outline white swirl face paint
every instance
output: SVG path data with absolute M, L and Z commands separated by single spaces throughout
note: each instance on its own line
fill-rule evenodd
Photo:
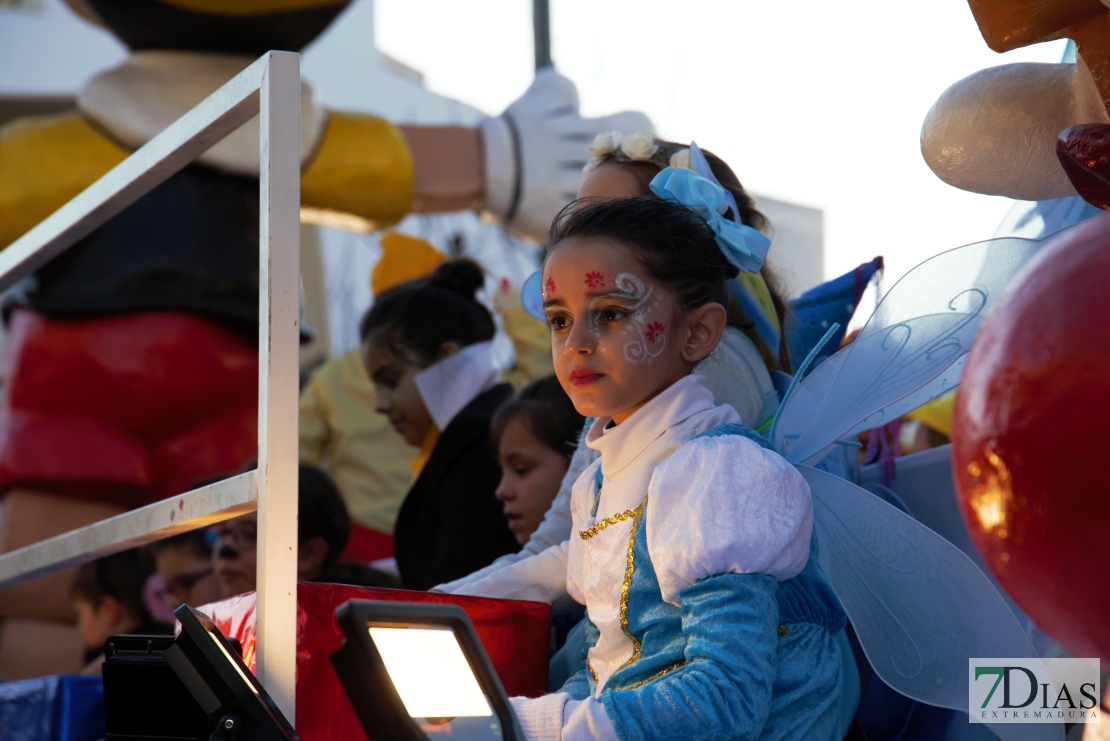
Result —
M 631 314 L 627 325 L 619 331 L 619 335 L 628 338 L 622 349 L 625 359 L 634 365 L 651 364 L 653 358 L 658 357 L 663 351 L 666 345 L 665 327 L 657 321 L 648 323 L 648 315 L 661 305 L 662 297 L 656 294 L 654 285 L 646 286 L 642 280 L 633 274 L 625 272 L 617 275 L 614 282 L 615 291 L 608 296 L 614 295 L 631 302 Z M 597 297 L 591 301 L 589 314 L 590 332 L 601 345 L 603 333 L 598 318 L 599 312 L 595 310 L 596 305 L 603 297 Z M 658 343 L 658 347 L 654 352 L 649 349 L 649 344 Z

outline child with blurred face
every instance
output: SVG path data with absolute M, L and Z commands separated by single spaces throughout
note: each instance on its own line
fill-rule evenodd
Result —
M 490 445 L 490 425 L 494 412 L 513 393 L 510 385 L 499 383 L 500 371 L 494 359 L 492 341 L 497 328 L 492 315 L 477 296 L 487 279 L 479 264 L 465 258 L 442 263 L 426 278 L 403 283 L 377 296 L 360 327 L 366 371 L 375 387 L 375 408 L 410 445 L 421 448 L 412 466 L 416 476 L 399 512 L 394 531 L 394 553 L 403 588 L 423 590 L 474 571 L 519 548 L 495 493 L 501 473 Z
M 183 604 L 195 607 L 216 601 L 224 597 L 212 565 L 211 549 L 205 529 L 180 534 L 145 546 L 145 557 L 163 579 L 165 586 L 163 601 L 168 609 L 173 610 Z
M 339 491 L 328 475 L 317 467 L 301 463 L 299 469 L 297 581 L 329 580 L 324 577 L 337 564 L 350 536 L 350 519 Z M 257 514 L 252 513 L 217 524 L 208 530 L 212 542 L 212 567 L 224 598 L 255 590 L 257 562 Z
M 503 504 L 506 519 L 519 544 L 524 545 L 541 522 L 558 491 L 581 432 L 584 419 L 576 410 L 555 376 L 548 376 L 532 383 L 498 409 L 491 422 L 491 437 L 502 471 L 502 477 L 495 494 Z

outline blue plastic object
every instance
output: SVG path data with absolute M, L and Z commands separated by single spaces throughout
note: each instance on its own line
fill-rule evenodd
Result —
M 808 355 L 834 323 L 839 323 L 841 328 L 827 343 L 817 355 L 817 360 L 830 356 L 839 349 L 849 322 L 870 281 L 883 267 L 883 258 L 880 256 L 835 279 L 819 285 L 788 302 L 790 310 L 785 322 L 784 334 L 791 363 L 796 364 Z
M 97 741 L 106 735 L 104 708 L 103 683 L 101 677 L 61 675 L 0 684 L 0 739 L 7 741 Z

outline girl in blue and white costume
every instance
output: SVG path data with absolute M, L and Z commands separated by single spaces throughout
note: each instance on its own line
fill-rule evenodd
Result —
M 742 269 L 757 269 L 767 245 L 739 223 L 723 220 L 713 204 L 721 188 L 688 170 L 666 169 L 652 183 L 654 191 L 708 207 L 696 209 L 651 197 L 575 205 L 565 210 L 552 229 L 543 275 L 544 307 L 551 330 L 556 372 L 579 412 L 598 419 L 587 433 L 586 445 L 602 456 L 578 478 L 571 497 L 571 540 L 544 553 L 541 562 L 564 575 L 568 594 L 587 608 L 587 650 L 580 670 L 559 692 L 539 699 L 513 699 L 528 739 L 764 738 L 837 738 L 842 669 L 833 635 L 844 626 L 844 613 L 817 562 L 810 489 L 797 470 L 746 432 L 732 407 L 716 405 L 692 368 L 718 345 L 726 323 L 726 281 Z

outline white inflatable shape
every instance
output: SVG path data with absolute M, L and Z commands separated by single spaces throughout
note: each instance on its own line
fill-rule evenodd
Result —
M 254 58 L 249 56 L 181 51 L 141 51 L 134 53 L 120 65 L 95 76 L 78 95 L 78 108 L 123 144 L 138 149 L 252 63 Z M 259 125 L 257 116 L 200 155 L 197 161 L 230 174 L 257 178 L 259 172 Z M 315 99 L 311 87 L 301 80 L 301 153 L 302 163 L 314 152 L 324 129 L 326 113 Z
M 1022 63 L 983 69 L 952 85 L 940 96 L 925 118 L 921 134 L 921 150 L 926 163 L 941 180 L 955 187 L 974 192 L 1033 201 L 1077 195 L 1055 156 L 1058 133 L 1071 126 L 1089 123 L 1110 123 L 1110 119 L 1087 66 L 1080 61 L 1079 65 Z

